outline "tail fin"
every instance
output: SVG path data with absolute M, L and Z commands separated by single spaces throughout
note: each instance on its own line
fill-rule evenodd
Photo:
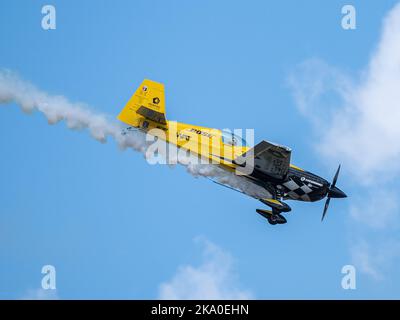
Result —
M 136 127 L 141 127 L 145 119 L 155 122 L 158 124 L 165 125 L 167 124 L 165 114 L 165 102 L 164 85 L 160 83 L 145 79 L 127 103 L 117 118 L 121 121 L 129 125 Z

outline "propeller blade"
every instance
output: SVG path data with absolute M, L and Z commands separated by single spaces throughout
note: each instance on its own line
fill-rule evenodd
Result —
M 331 199 L 328 194 L 328 197 L 325 203 L 324 209 L 322 217 L 321 222 L 323 221 L 327 212 L 327 210 L 329 206 L 330 200 Z
M 339 166 L 334 177 L 331 187 L 330 187 L 331 189 L 335 187 L 338 177 L 340 171 L 341 165 L 339 165 Z
M 328 208 L 330 203 L 330 199 L 333 197 L 334 198 L 344 198 L 348 196 L 342 191 L 338 188 L 336 188 L 336 184 L 339 174 L 341 167 L 341 165 L 339 165 L 332 182 L 330 186 L 329 187 L 327 194 L 327 200 L 326 200 L 321 221 L 323 221 L 327 213 Z

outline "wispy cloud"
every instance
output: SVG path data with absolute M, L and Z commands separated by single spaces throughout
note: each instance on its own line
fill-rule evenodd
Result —
M 366 241 L 360 240 L 350 248 L 353 262 L 358 267 L 361 272 L 372 277 L 377 280 L 381 280 L 382 278 L 381 272 L 379 272 L 379 265 L 381 261 L 377 261 L 376 257 L 373 258 L 372 252 L 370 247 Z
M 355 196 L 355 197 L 350 204 L 350 215 L 354 222 L 362 224 L 372 229 L 381 230 L 388 228 L 395 228 L 399 227 L 400 218 L 399 211 L 398 196 L 394 191 L 385 189 L 379 190 L 375 190 L 375 189 L 361 195 Z
M 359 266 L 361 271 L 377 279 L 382 279 L 382 266 L 387 265 L 398 255 L 391 250 L 381 250 L 389 245 L 394 248 L 399 248 L 397 235 L 388 233 L 388 230 L 399 228 L 399 197 L 396 188 L 400 169 L 400 5 L 398 3 L 385 17 L 379 42 L 372 54 L 368 65 L 357 77 L 353 77 L 321 60 L 314 59 L 301 63 L 289 79 L 299 111 L 310 119 L 319 138 L 315 146 L 317 152 L 332 165 L 341 162 L 357 188 L 357 195 L 351 199 L 349 211 L 353 241 L 350 250 L 355 264 Z M 379 230 L 383 231 L 380 235 L 375 234 Z
M 367 68 L 361 74 L 360 78 L 356 81 L 338 69 L 330 66 L 324 62 L 316 59 L 308 61 L 299 66 L 298 71 L 291 76 L 290 81 L 293 87 L 296 100 L 300 110 L 313 119 L 321 139 L 317 149 L 327 158 L 335 162 L 342 161 L 356 175 L 363 178 L 363 182 L 369 182 L 383 174 L 399 173 L 400 167 L 400 108 L 399 104 L 400 98 L 400 3 L 385 17 L 381 38 Z
M 201 237 L 195 241 L 203 247 L 203 261 L 199 266 L 185 265 L 178 268 L 177 273 L 173 276 L 171 280 L 160 285 L 159 294 L 159 299 L 251 299 L 253 296 L 250 291 L 238 288 L 238 280 L 233 267 L 233 259 L 230 254 L 205 238 Z
M 57 291 L 58 290 L 45 290 L 41 288 L 37 288 L 39 289 L 31 289 L 27 290 L 27 291 L 21 299 L 22 300 L 58 300 L 59 298 Z
M 357 266 L 358 270 L 371 277 L 375 280 L 384 280 L 392 265 L 395 260 L 400 257 L 400 243 L 393 239 L 385 237 L 379 241 L 375 242 L 368 241 L 367 238 L 363 239 L 360 238 L 350 247 L 353 264 Z

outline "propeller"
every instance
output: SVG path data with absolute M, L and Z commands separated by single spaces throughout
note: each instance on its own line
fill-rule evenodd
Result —
M 337 189 L 336 184 L 340 170 L 341 166 L 340 164 L 339 166 L 334 177 L 332 182 L 329 188 L 327 195 L 327 199 L 325 203 L 325 204 L 321 221 L 323 221 L 325 217 L 330 203 L 330 199 L 333 198 L 343 198 L 347 197 L 345 193 L 338 188 Z

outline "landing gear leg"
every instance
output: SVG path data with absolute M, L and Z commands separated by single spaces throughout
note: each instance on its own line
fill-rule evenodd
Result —
M 267 199 L 260 199 L 261 202 L 271 207 L 272 211 L 271 210 L 257 209 L 256 212 L 263 216 L 271 225 L 282 224 L 288 223 L 287 222 L 286 218 L 281 215 L 282 212 L 288 212 L 291 210 L 289 206 L 279 200 L 278 199 L 278 195 L 275 189 L 274 188 L 270 188 L 267 186 L 264 187 L 271 193 L 272 197 L 273 200 L 277 200 L 274 202 Z M 281 198 L 280 195 L 279 193 L 279 198 Z
M 267 220 L 272 224 L 283 224 L 287 223 L 287 221 L 285 217 L 280 214 L 283 212 L 275 208 L 272 208 L 272 210 L 271 221 Z M 276 201 L 278 197 L 275 189 L 274 188 L 273 197 Z

